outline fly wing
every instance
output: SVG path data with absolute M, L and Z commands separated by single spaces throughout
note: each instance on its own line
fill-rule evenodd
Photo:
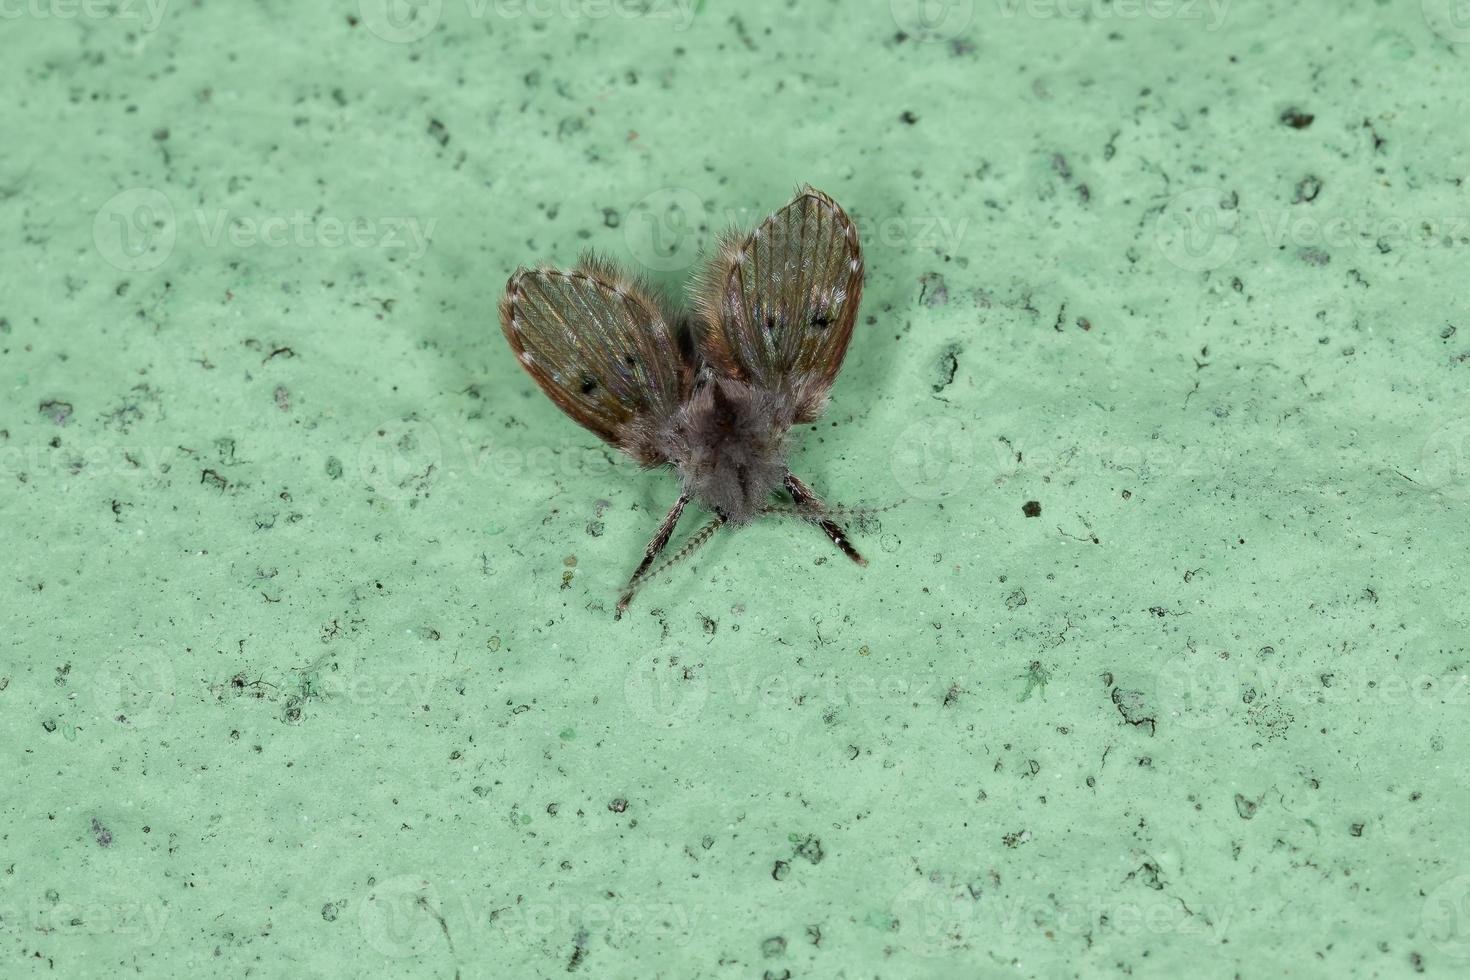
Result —
M 519 269 L 510 279 L 499 307 L 503 333 L 525 370 L 569 417 L 605 440 L 647 465 L 666 461 L 655 445 L 654 433 L 681 405 L 692 382 L 692 370 L 681 353 L 676 322 L 653 289 L 589 254 L 572 271 Z
M 714 259 L 700 276 L 696 304 L 701 323 L 698 344 L 701 356 L 716 371 L 792 398 L 798 424 L 819 417 L 844 357 L 856 319 L 865 274 L 857 230 L 843 209 L 829 196 L 808 186 L 748 236 L 727 235 Z

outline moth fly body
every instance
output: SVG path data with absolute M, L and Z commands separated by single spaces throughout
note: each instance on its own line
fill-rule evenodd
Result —
M 748 234 L 726 233 L 694 279 L 689 310 L 671 304 L 652 286 L 593 253 L 585 254 L 573 269 L 518 269 L 510 278 L 499 307 L 503 334 L 525 370 L 566 415 L 646 468 L 671 466 L 681 481 L 680 495 L 657 529 L 616 605 L 619 619 L 643 582 L 693 553 L 723 526 L 738 527 L 772 511 L 769 496 L 782 491 L 792 498 L 790 512 L 823 531 L 838 549 L 861 566 L 866 564 L 819 497 L 787 468 L 790 431 L 821 416 L 851 337 L 861 299 L 863 264 L 857 228 L 833 198 L 808 186 Z M 689 502 L 704 505 L 714 516 L 668 560 L 655 567 Z

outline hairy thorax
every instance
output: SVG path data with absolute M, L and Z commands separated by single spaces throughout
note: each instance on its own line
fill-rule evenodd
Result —
M 786 470 L 786 432 L 792 423 L 791 412 L 778 395 L 754 389 L 734 379 L 714 377 L 703 383 L 683 406 L 670 427 L 668 449 L 690 495 L 734 525 L 747 523 L 758 515 L 772 493 L 781 488 Z

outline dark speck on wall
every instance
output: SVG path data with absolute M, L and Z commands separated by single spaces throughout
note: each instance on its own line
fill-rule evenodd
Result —
M 1280 122 L 1295 129 L 1304 129 L 1310 126 L 1316 117 L 1312 113 L 1307 113 L 1295 107 L 1291 107 L 1281 112 Z
M 1321 179 L 1314 175 L 1307 175 L 1296 186 L 1293 203 L 1309 203 L 1315 200 L 1321 191 L 1323 183 Z

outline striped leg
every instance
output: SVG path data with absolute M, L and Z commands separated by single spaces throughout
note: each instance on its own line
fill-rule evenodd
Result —
M 635 577 L 629 584 L 619 604 L 615 619 L 620 618 L 638 589 L 648 579 L 661 574 L 673 566 L 686 559 L 711 538 L 714 534 L 727 521 L 725 516 L 717 514 L 715 518 L 707 523 L 681 547 L 679 551 L 651 571 Z
M 615 620 L 620 618 L 630 602 L 637 587 L 645 573 L 655 559 L 666 547 L 687 503 L 690 499 L 687 494 L 682 493 L 662 522 L 647 546 L 642 561 L 630 578 L 620 599 L 615 614 Z
M 820 499 L 807 485 L 793 474 L 788 472 L 785 477 L 784 484 L 797 507 L 806 519 L 820 527 L 843 553 L 859 565 L 866 566 L 868 561 L 858 553 L 848 540 L 844 531 L 827 516 L 825 507 Z

